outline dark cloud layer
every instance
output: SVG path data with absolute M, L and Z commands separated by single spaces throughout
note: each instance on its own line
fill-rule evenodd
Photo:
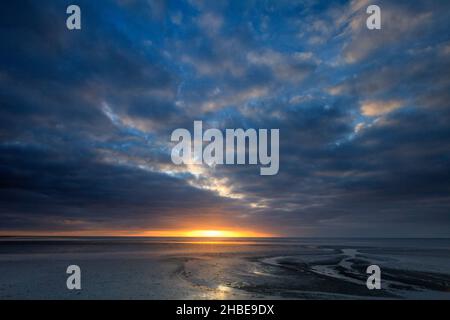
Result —
M 243 228 L 293 236 L 448 236 L 450 229 L 450 105 L 450 68 L 449 3 L 441 1 L 381 1 L 383 27 L 382 31 L 368 31 L 365 27 L 367 1 L 188 1 L 140 1 L 136 0 L 78 1 L 82 11 L 83 30 L 71 32 L 65 28 L 65 9 L 72 1 L 20 1 L 3 4 L 0 16 L 0 232 L 127 230 L 135 232 L 189 228 L 194 224 Z M 280 170 L 277 176 L 260 177 L 258 168 L 250 166 L 176 167 L 170 161 L 170 133 L 177 128 L 192 128 L 193 120 L 203 120 L 206 127 L 229 128 L 280 128 Z

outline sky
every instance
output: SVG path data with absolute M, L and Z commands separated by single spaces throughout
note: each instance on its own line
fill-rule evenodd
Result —
M 1 4 L 0 19 L 0 234 L 163 235 L 179 230 L 241 230 L 253 234 L 307 237 L 448 237 L 450 233 L 450 1 L 404 1 L 293 1 L 220 1 L 105 0 L 37 1 L 17 0 Z M 178 128 L 192 129 L 194 120 L 201 120 L 207 128 L 280 129 L 280 166 L 277 176 L 259 176 L 259 166 L 174 165 L 171 160 L 171 132 Z M 70 31 L 66 28 L 66 7 L 72 3 L 81 6 L 82 30 Z M 381 6 L 382 30 L 366 29 L 366 7 L 372 3 Z

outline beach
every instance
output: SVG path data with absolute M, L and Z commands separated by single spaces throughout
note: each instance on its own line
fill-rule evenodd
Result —
M 0 241 L 0 299 L 251 299 L 450 299 L 450 239 L 391 239 L 271 238 L 240 239 L 168 238 L 103 238 L 85 237 L 64 238 L 2 237 Z M 382 290 L 369 290 L 366 286 L 366 268 L 373 263 L 381 267 Z M 68 290 L 66 286 L 66 270 L 69 265 L 78 265 L 81 270 L 81 290 Z

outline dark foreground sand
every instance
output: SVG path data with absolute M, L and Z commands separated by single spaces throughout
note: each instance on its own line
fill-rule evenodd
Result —
M 450 240 L 428 239 L 389 240 L 351 239 L 236 239 L 217 242 L 217 238 L 211 241 L 178 239 L 62 238 L 55 239 L 31 238 L 26 239 L 2 238 L 0 242 L 0 299 L 268 299 L 434 299 L 450 299 Z M 82 272 L 82 291 L 69 291 L 66 287 L 66 267 L 72 264 L 80 265 Z M 378 264 L 382 270 L 382 290 L 367 290 L 366 285 L 366 267 L 371 264 Z

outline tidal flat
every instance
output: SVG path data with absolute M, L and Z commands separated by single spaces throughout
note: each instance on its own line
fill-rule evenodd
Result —
M 137 238 L 89 237 L 57 238 L 5 237 L 0 239 L 0 299 L 331 299 L 450 299 L 450 239 L 396 239 L 266 238 L 211 239 L 199 238 Z M 373 264 L 380 266 L 382 289 L 370 290 L 366 287 L 367 267 Z M 67 275 L 66 270 L 69 265 L 78 265 L 81 270 L 81 290 L 68 290 L 66 286 Z

